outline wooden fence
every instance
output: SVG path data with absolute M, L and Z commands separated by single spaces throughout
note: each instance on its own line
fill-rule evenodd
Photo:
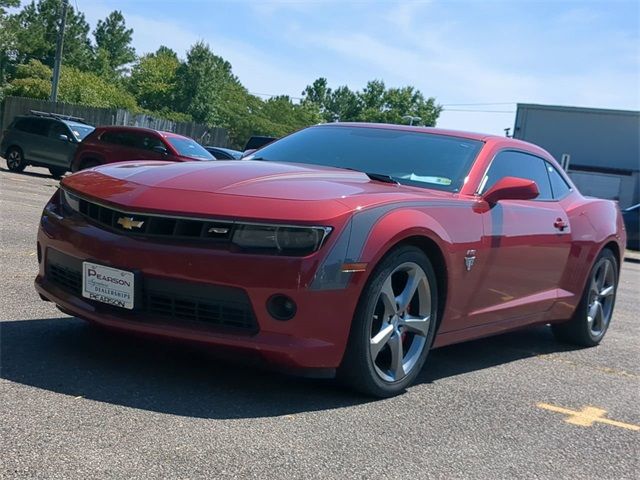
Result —
M 169 131 L 190 137 L 204 145 L 212 145 L 225 147 L 229 145 L 229 138 L 226 129 L 215 127 L 210 127 L 194 122 L 176 122 L 144 114 L 135 114 L 124 109 L 100 108 L 77 104 L 64 103 L 30 98 L 9 96 L 4 99 L 0 108 L 0 132 L 9 125 L 15 116 L 28 114 L 32 110 L 62 114 L 83 118 L 85 122 L 95 126 L 104 125 L 123 125 L 143 127 L 165 131 Z

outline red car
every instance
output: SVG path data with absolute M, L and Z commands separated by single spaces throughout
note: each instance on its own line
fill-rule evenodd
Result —
M 40 268 L 34 285 L 43 299 L 54 302 L 63 312 L 115 329 L 205 343 L 216 349 L 257 357 L 288 371 L 322 376 L 335 375 L 362 392 L 381 397 L 395 395 L 410 385 L 422 368 L 430 349 L 536 324 L 550 324 L 560 339 L 590 347 L 600 343 L 611 321 L 626 235 L 619 210 L 614 202 L 583 197 L 548 152 L 530 144 L 508 138 L 417 127 L 339 123 L 309 127 L 260 149 L 249 160 L 234 162 L 132 162 L 104 166 L 67 177 L 43 211 L 37 245 Z
M 112 126 L 103 126 L 97 128 L 79 144 L 71 164 L 71 171 L 75 172 L 104 164 L 132 160 L 159 160 L 177 162 L 200 160 L 215 160 L 214 156 L 192 139 L 178 134 L 138 127 Z

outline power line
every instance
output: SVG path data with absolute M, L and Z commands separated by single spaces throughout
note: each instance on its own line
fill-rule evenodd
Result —
M 282 96 L 287 96 L 292 99 L 301 100 L 304 98 L 300 97 L 283 94 L 271 94 L 267 93 L 249 92 L 252 95 L 266 97 L 270 97 L 270 98 Z
M 465 112 L 486 113 L 503 113 L 507 114 L 507 113 L 511 114 L 516 112 L 513 110 L 488 110 L 466 109 L 452 109 L 444 108 L 443 111 L 450 112 Z
M 460 103 L 440 104 L 443 106 L 484 106 L 505 105 L 514 105 L 517 103 L 515 102 L 494 102 L 492 103 Z

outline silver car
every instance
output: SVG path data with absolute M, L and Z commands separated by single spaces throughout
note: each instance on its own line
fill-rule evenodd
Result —
M 70 169 L 70 164 L 78 145 L 87 135 L 93 131 L 94 127 L 83 122 L 77 118 L 41 112 L 32 112 L 32 115 L 17 116 L 4 132 L 0 146 L 0 151 L 5 157 L 8 170 L 16 172 L 23 171 L 27 165 L 47 167 L 54 177 L 60 177 Z

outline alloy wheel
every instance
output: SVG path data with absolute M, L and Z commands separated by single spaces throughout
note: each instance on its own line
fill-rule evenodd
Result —
M 18 169 L 21 163 L 21 155 L 19 151 L 14 149 L 8 153 L 7 159 L 6 157 L 7 166 L 10 170 L 14 170 Z
M 614 266 L 609 258 L 603 257 L 595 266 L 591 279 L 587 311 L 587 320 L 590 333 L 595 338 L 602 336 L 606 330 L 609 324 L 612 315 L 616 280 Z
M 415 262 L 406 262 L 397 266 L 388 276 L 382 286 L 372 318 L 369 350 L 376 372 L 381 379 L 387 382 L 395 382 L 401 380 L 412 371 L 426 346 L 431 320 L 431 297 L 429 281 L 423 269 Z

